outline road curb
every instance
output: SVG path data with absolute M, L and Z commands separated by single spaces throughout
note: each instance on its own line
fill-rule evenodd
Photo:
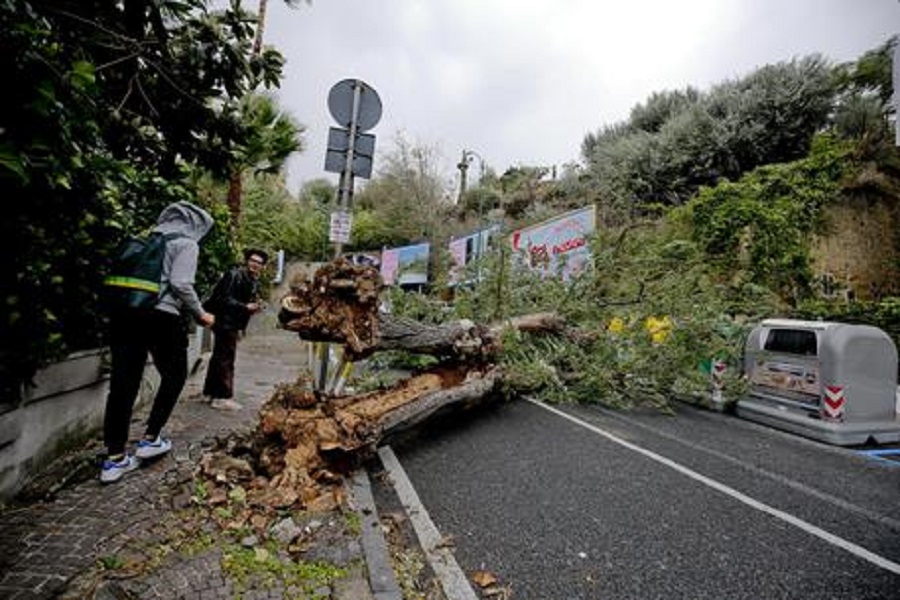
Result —
M 350 483 L 351 504 L 361 517 L 361 530 L 362 546 L 369 577 L 369 584 L 376 600 L 404 600 L 393 570 L 386 540 L 383 534 L 368 475 L 364 469 L 359 469 L 352 477 Z
M 395 454 L 389 446 L 383 446 L 378 449 L 379 457 L 417 535 L 419 542 L 433 571 L 440 582 L 446 597 L 450 600 L 477 600 L 478 597 L 472 588 L 450 549 L 446 547 L 444 540 L 439 531 L 432 521 Z

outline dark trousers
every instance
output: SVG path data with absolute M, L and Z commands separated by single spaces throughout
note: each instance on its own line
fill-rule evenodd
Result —
M 119 454 L 125 451 L 133 409 L 141 384 L 148 353 L 161 377 L 160 385 L 154 400 L 145 430 L 147 436 L 157 436 L 168 420 L 186 382 L 188 337 L 185 323 L 182 317 L 154 309 L 144 310 L 128 310 L 111 316 L 110 326 L 111 375 L 104 422 L 104 438 L 109 454 Z
M 236 356 L 236 350 L 238 339 L 238 331 L 214 328 L 214 336 L 213 351 L 209 362 L 204 385 L 203 394 L 212 398 L 228 399 L 233 397 L 234 368 Z

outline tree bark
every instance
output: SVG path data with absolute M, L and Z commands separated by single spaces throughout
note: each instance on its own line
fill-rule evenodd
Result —
M 259 0 L 257 20 L 257 26 L 251 53 L 255 57 L 260 55 L 264 36 L 267 12 L 267 0 Z
M 227 204 L 231 219 L 232 228 L 237 229 L 240 220 L 242 200 L 242 171 L 238 168 L 233 168 L 229 176 L 229 184 L 227 196 Z

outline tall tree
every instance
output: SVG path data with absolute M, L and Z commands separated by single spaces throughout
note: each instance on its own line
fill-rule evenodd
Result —
M 265 94 L 249 94 L 240 100 L 235 116 L 237 126 L 242 132 L 242 142 L 233 148 L 229 162 L 229 185 L 227 199 L 233 227 L 238 225 L 241 213 L 242 185 L 244 173 L 249 170 L 255 174 L 273 174 L 281 170 L 289 156 L 303 147 L 301 136 L 303 129 L 289 114 L 281 110 L 273 97 Z
M 882 45 L 862 55 L 858 60 L 839 65 L 835 70 L 839 94 L 838 105 L 833 116 L 834 123 L 838 132 L 847 137 L 862 139 L 878 143 L 885 142 L 890 134 L 890 115 L 895 112 L 894 103 L 890 101 L 894 93 L 892 77 L 892 61 L 894 50 L 900 37 L 895 35 Z
M 863 54 L 858 60 L 839 65 L 836 70 L 836 78 L 838 82 L 839 89 L 844 92 L 871 93 L 877 95 L 884 105 L 889 106 L 893 95 L 892 68 L 893 50 L 900 41 L 900 36 L 894 35 L 886 42 L 880 46 Z
M 256 33 L 254 39 L 252 51 L 253 55 L 260 55 L 264 38 L 267 14 L 268 0 L 259 0 L 257 19 Z M 299 0 L 285 0 L 285 4 L 291 7 L 295 7 L 299 5 Z M 311 0 L 305 0 L 306 4 L 311 4 Z

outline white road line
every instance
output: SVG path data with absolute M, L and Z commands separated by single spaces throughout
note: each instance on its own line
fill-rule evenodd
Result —
M 732 488 L 688 468 L 672 460 L 619 438 L 593 425 L 553 407 L 531 399 L 525 399 L 530 403 L 564 418 L 610 440 L 615 443 L 664 465 L 762 512 L 769 514 L 873 564 L 900 576 L 900 565 L 849 541 L 828 532 L 797 517 L 756 500 Z
M 444 539 L 432 521 L 395 454 L 388 445 L 378 448 L 378 454 L 398 496 L 407 513 L 431 567 L 440 581 L 448 600 L 478 600 L 476 595 L 451 551 L 444 545 Z
M 900 521 L 857 505 L 784 476 L 758 467 L 748 462 L 708 447 L 685 440 L 660 429 L 610 411 L 609 417 L 623 422 L 702 453 L 715 457 L 720 460 L 733 464 L 758 476 L 766 478 L 832 505 L 900 532 Z M 847 450 L 824 446 L 819 442 L 811 442 L 802 438 L 788 436 L 793 443 L 811 444 L 819 452 L 825 451 L 846 456 Z M 758 427 L 767 434 L 781 435 L 785 432 L 763 428 L 752 422 L 737 421 L 738 425 L 749 427 L 754 430 Z M 900 467 L 899 463 L 887 460 L 894 466 Z

